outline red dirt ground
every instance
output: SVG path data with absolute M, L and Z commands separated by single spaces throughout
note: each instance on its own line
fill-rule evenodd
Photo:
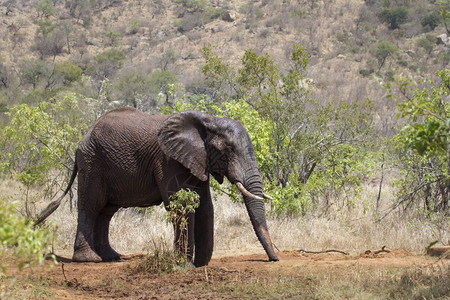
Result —
M 425 266 L 433 264 L 436 260 L 423 255 L 415 255 L 405 250 L 393 250 L 389 252 L 373 253 L 352 256 L 335 253 L 313 254 L 308 254 L 297 251 L 283 251 L 279 253 L 280 261 L 275 263 L 269 263 L 265 255 L 251 255 L 227 257 L 213 259 L 207 267 L 176 271 L 169 274 L 152 274 L 136 271 L 136 266 L 142 259 L 142 255 L 131 256 L 123 262 L 105 263 L 72 263 L 67 259 L 37 276 L 51 294 L 50 299 L 224 299 L 234 299 L 241 298 L 236 294 L 235 285 L 245 288 L 245 283 L 271 282 L 274 280 L 309 280 L 311 274 L 333 274 L 338 277 L 348 275 L 350 271 L 364 270 L 368 272 L 379 270 L 401 268 L 405 270 L 413 266 Z M 292 299 L 295 295 L 291 294 Z

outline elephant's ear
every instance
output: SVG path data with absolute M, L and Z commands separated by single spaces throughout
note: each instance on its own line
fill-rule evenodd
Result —
M 207 155 L 205 145 L 206 132 L 205 125 L 209 120 L 209 116 L 200 112 L 188 111 L 172 115 L 160 125 L 158 132 L 158 141 L 164 153 L 171 158 L 179 162 L 185 167 L 189 169 L 193 175 L 203 181 L 208 180 L 207 169 Z

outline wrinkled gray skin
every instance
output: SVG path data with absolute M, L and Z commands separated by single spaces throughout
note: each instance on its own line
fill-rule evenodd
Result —
M 191 111 L 165 116 L 155 116 L 143 113 L 131 108 L 121 108 L 107 113 L 98 120 L 85 135 L 76 152 L 76 160 L 71 180 L 64 194 L 44 211 L 36 223 L 40 223 L 58 207 L 63 197 L 67 194 L 78 172 L 78 223 L 73 257 L 73 261 L 82 262 L 94 262 L 120 260 L 120 255 L 110 247 L 108 235 L 110 221 L 115 212 L 121 207 L 145 207 L 164 203 L 166 207 L 169 203 L 169 196 L 183 188 L 194 190 L 200 195 L 200 206 L 188 218 L 188 256 L 195 266 L 207 265 L 211 258 L 213 250 L 213 207 L 209 186 L 209 173 L 221 183 L 225 175 L 231 183 L 241 183 L 251 194 L 262 197 L 262 186 L 254 155 L 253 147 L 247 133 L 240 123 L 230 119 L 213 117 L 202 113 Z M 264 204 L 262 200 L 244 196 L 244 201 L 255 232 L 271 261 L 278 261 L 266 225 Z M 179 229 L 175 229 L 175 246 L 179 251 L 183 251 L 179 242 L 181 233 Z

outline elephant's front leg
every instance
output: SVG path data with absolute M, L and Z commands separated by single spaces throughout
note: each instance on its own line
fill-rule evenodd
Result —
M 194 224 L 195 220 L 193 212 L 186 216 L 184 216 L 177 212 L 177 217 L 173 224 L 174 228 L 174 246 L 175 250 L 179 252 L 182 255 L 186 257 L 189 262 L 192 262 L 194 249 Z
M 208 264 L 212 256 L 214 243 L 214 216 L 213 205 L 210 192 L 209 183 L 207 182 L 202 185 L 200 193 L 200 206 L 196 209 L 195 216 L 195 256 L 194 265 L 197 267 L 203 266 Z

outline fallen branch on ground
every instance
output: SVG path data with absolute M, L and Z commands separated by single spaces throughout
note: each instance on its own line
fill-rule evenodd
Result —
M 386 246 L 384 246 L 380 249 L 382 250 L 370 251 L 372 250 L 367 250 L 363 253 L 367 255 L 370 254 L 378 254 L 384 252 L 389 253 L 392 251 L 387 249 L 386 250 Z
M 311 254 L 319 254 L 335 252 L 338 253 L 345 255 L 349 255 L 349 253 L 344 251 L 331 249 L 332 250 L 315 251 L 310 251 L 302 249 L 298 250 L 296 250 L 297 252 Z

